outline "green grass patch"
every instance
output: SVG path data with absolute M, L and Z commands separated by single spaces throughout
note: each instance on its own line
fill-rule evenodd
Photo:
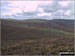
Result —
M 48 22 L 48 20 L 42 19 L 28 19 L 23 21 L 27 22 Z
M 73 35 L 75 33 L 71 32 L 67 32 L 60 30 L 47 28 L 43 28 L 45 29 L 41 29 L 47 32 L 57 33 L 58 34 L 69 35 Z

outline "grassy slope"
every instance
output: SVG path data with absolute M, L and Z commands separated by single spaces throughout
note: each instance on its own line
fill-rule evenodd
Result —
M 62 50 L 69 50 L 67 49 L 72 50 L 73 50 L 73 37 L 74 39 L 73 34 L 73 27 L 74 29 L 73 24 L 73 20 L 72 23 L 67 21 L 65 22 L 66 24 L 64 25 L 61 20 L 61 23 L 59 20 L 55 21 L 57 20 L 50 21 L 46 21 L 46 23 L 44 19 L 44 22 L 36 22 L 37 20 L 21 21 L 6 20 L 2 20 L 2 24 L 1 28 L 3 29 L 1 29 L 2 33 L 1 31 L 2 35 L 2 54 L 43 54 L 43 50 L 45 54 L 49 54 L 47 52 L 48 50 L 46 49 L 51 48 L 52 50 L 51 49 L 53 55 L 54 54 L 58 54 L 56 53 L 59 51 L 62 49 L 58 49 L 58 46 L 62 45 L 64 48 Z M 73 25 L 67 25 L 71 23 Z M 60 24 L 58 23 L 59 21 L 60 23 Z M 64 27 L 65 25 L 65 29 Z M 57 51 L 57 52 L 56 52 L 54 51 Z M 66 23 L 67 22 L 69 23 Z M 70 29 L 67 29 L 68 28 Z M 37 49 L 39 50 L 36 50 Z M 20 51 L 22 52 L 19 52 Z

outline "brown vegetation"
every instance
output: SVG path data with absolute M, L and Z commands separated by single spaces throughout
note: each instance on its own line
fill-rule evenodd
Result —
M 13 55 L 17 54 L 26 55 L 48 55 L 53 54 L 51 55 L 58 54 L 59 54 L 59 51 L 66 51 L 71 50 L 69 51 L 74 51 L 74 45 L 73 47 L 74 41 L 74 20 L 50 20 L 48 21 L 47 19 L 45 23 L 45 20 L 41 22 L 42 21 L 38 22 L 37 21 L 35 22 L 31 21 L 27 21 L 23 20 L 25 21 L 11 20 L 3 20 L 2 18 L 1 23 L 2 21 L 1 26 L 1 34 L 2 32 L 1 36 L 2 35 L 1 37 L 2 41 L 1 50 L 3 55 Z

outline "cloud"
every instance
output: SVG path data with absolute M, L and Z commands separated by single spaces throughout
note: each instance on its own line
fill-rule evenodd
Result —
M 38 10 L 41 14 L 42 13 L 44 12 L 43 9 L 43 8 L 38 8 Z
M 70 10 L 68 10 L 63 14 L 69 16 L 70 14 Z
M 74 7 L 73 4 L 74 6 L 74 1 L 55 1 L 51 0 L 53 1 L 2 1 L 1 4 L 1 10 L 2 14 L 1 12 L 1 17 L 7 17 L 5 18 L 9 17 L 13 17 L 18 19 L 19 18 L 24 18 L 22 19 L 29 18 L 36 18 L 34 17 L 39 18 L 47 18 L 45 19 L 49 18 L 47 19 L 55 18 L 53 19 L 58 18 L 69 18 L 67 17 L 72 18 L 74 18 L 71 16 L 75 15 L 74 11 Z
M 39 13 L 41 14 L 37 14 L 37 16 L 51 16 L 53 14 L 49 13 Z
M 23 10 L 25 11 L 23 12 L 31 12 L 36 10 L 38 6 L 39 5 L 51 3 L 51 0 L 50 2 L 46 1 L 48 2 L 44 1 L 9 1 L 9 5 L 8 2 L 0 2 L 2 3 L 1 7 L 3 7 L 7 10 L 12 10 L 9 12 L 13 13 L 20 12 Z M 5 6 L 2 4 L 6 3 Z
M 59 4 L 64 7 L 65 5 L 65 7 L 69 5 L 68 4 L 71 2 L 69 1 L 60 1 Z
M 51 1 L 47 2 L 49 1 L 14 1 L 16 2 L 13 1 L 11 2 L 10 3 L 8 6 L 15 7 L 19 7 L 16 9 L 20 8 L 18 9 L 24 9 L 25 12 L 29 12 L 34 11 L 37 9 L 38 5 L 43 5 L 41 4 L 47 5 L 45 4 L 51 3 Z
M 56 16 L 63 16 L 64 14 L 64 10 L 60 9 L 60 10 L 55 11 L 57 12 L 53 12 L 53 15 Z
M 5 16 L 6 15 L 12 15 L 10 12 L 6 13 L 8 12 L 2 14 Z

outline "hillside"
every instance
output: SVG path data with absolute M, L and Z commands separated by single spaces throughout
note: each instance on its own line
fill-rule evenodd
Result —
M 59 54 L 57 53 L 61 50 L 68 50 L 68 49 L 72 51 L 73 51 L 73 44 L 74 40 L 73 42 L 74 36 L 74 20 L 65 20 L 61 19 L 63 20 L 59 19 L 49 20 L 37 19 L 21 20 L 9 20 L 1 19 L 1 33 L 2 37 L 1 35 L 2 43 L 2 54 L 29 54 L 33 55 L 35 54 L 39 55 L 38 54 L 42 55 L 42 54 L 44 55 L 45 52 L 45 54 L 49 54 L 46 52 L 50 52 L 50 50 L 46 50 L 46 49 L 51 48 L 51 52 L 52 50 L 51 54 Z M 60 46 L 62 46 L 62 49 L 59 48 L 58 50 L 59 45 Z M 22 53 L 20 51 L 21 49 Z M 43 54 L 43 50 L 44 52 Z M 28 49 L 25 49 L 26 48 Z M 58 52 L 55 52 L 56 51 Z

